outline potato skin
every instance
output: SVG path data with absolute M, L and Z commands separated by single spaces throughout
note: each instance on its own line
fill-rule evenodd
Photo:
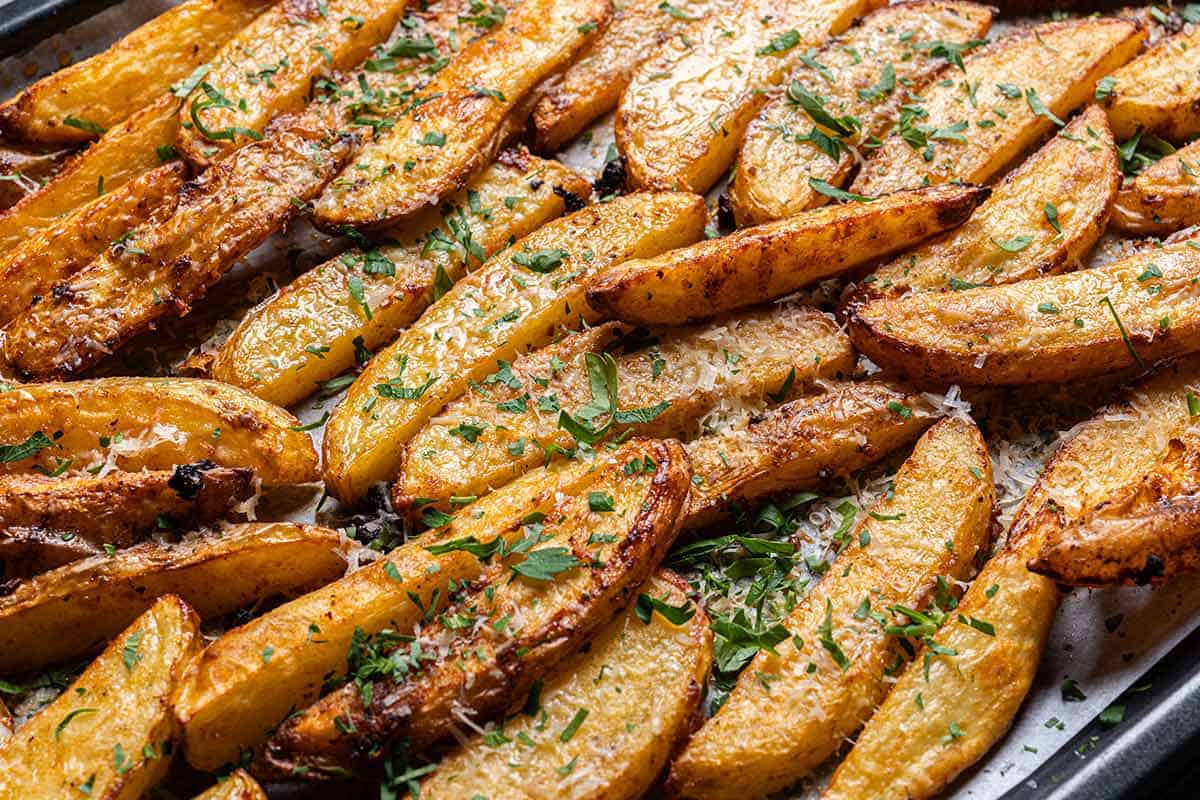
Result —
M 267 795 L 253 778 L 245 770 L 237 769 L 221 782 L 196 797 L 192 800 L 268 800 Z
M 1183 147 L 1148 167 L 1121 187 L 1113 206 L 1112 225 L 1126 234 L 1161 236 L 1200 222 L 1200 160 L 1200 141 Z
M 1144 53 L 1107 76 L 1114 82 L 1111 92 L 1102 100 L 1115 135 L 1122 140 L 1132 137 L 1141 129 L 1172 142 L 1185 142 L 1200 132 L 1200 28 L 1194 27 L 1160 40 Z

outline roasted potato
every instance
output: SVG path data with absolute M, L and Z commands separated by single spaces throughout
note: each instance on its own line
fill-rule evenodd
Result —
M 536 799 L 546 797 L 633 800 L 644 796 L 691 725 L 703 695 L 712 656 L 712 637 L 706 615 L 689 603 L 687 583 L 673 573 L 661 571 L 639 589 L 638 602 L 597 634 L 589 646 L 552 672 L 541 690 L 537 711 L 511 717 L 500 726 L 504 737 L 499 746 L 477 734 L 439 764 L 435 772 L 421 783 L 421 797 L 435 800 L 481 796 Z M 655 610 L 646 619 L 642 597 L 658 599 L 676 611 L 683 621 L 671 621 Z M 587 715 L 571 728 L 581 712 Z
M 268 800 L 267 795 L 253 778 L 243 770 L 238 769 L 208 790 L 197 796 L 192 800 Z
M 556 664 L 588 642 L 625 607 L 665 555 L 679 531 L 691 476 L 686 455 L 678 441 L 663 441 L 663 458 L 641 474 L 625 492 L 601 497 L 592 491 L 573 497 L 558 517 L 532 524 L 512 551 L 492 564 L 408 645 L 400 644 L 410 655 L 395 651 L 393 665 L 433 647 L 446 655 L 422 664 L 418 655 L 410 665 L 385 674 L 356 672 L 354 680 L 299 714 L 290 716 L 269 739 L 258 769 L 281 778 L 325 778 L 344 774 L 344 768 L 371 763 L 402 738 L 418 750 L 449 740 L 460 719 L 487 721 L 504 713 Z M 439 551 L 478 547 L 476 542 L 457 539 L 443 544 Z
M 2 701 L 0 701 L 0 747 L 13 735 L 14 724 L 10 713 Z
M 924 91 L 922 103 L 915 103 L 901 116 L 897 129 L 870 156 L 851 187 L 853 193 L 875 195 L 947 180 L 986 184 L 1024 154 L 1076 108 L 1091 99 L 1098 80 L 1135 56 L 1145 36 L 1135 23 L 1123 19 L 1096 17 L 1048 23 L 1014 32 L 965 57 L 962 73 L 948 73 L 949 83 L 936 82 Z
M 1112 212 L 1112 225 L 1122 232 L 1138 235 L 1164 235 L 1200 222 L 1200 141 L 1181 148 L 1148 167 L 1122 187 L 1116 197 Z
M 449 402 L 467 390 L 469 381 L 482 381 L 500 360 L 511 361 L 519 352 L 546 344 L 559 328 L 594 322 L 597 317 L 583 297 L 586 278 L 627 259 L 652 256 L 701 238 L 707 213 L 702 197 L 684 193 L 634 194 L 582 210 L 546 225 L 490 259 L 483 267 L 458 282 L 393 343 L 374 357 L 332 414 L 324 435 L 325 476 L 331 491 L 346 502 L 362 497 L 373 483 L 392 477 L 400 465 L 400 447 Z
M 355 366 L 356 342 L 370 351 L 388 343 L 469 268 L 564 212 L 567 197 L 587 197 L 591 190 L 584 179 L 557 162 L 535 158 L 523 150 L 509 150 L 442 207 L 428 209 L 385 234 L 386 244 L 364 251 L 360 249 L 345 253 L 309 271 L 249 314 L 216 354 L 210 372 L 215 379 L 245 387 L 260 397 L 287 407 L 315 392 L 319 384 Z M 348 289 L 361 282 L 362 304 Z
M 707 192 L 731 166 L 746 128 L 769 98 L 763 90 L 783 81 L 806 50 L 847 29 L 855 17 L 884 4 L 883 0 L 815 0 L 805 3 L 780 3 L 775 0 L 743 0 L 687 28 L 686 36 L 671 38 L 637 67 L 619 102 L 615 125 L 617 145 L 626 160 L 628 182 L 635 188 Z
M 225 531 L 219 536 L 176 545 L 148 542 L 127 549 L 78 561 L 24 581 L 0 600 L 0 675 L 36 669 L 88 652 L 109 639 L 162 595 L 174 594 L 186 599 L 203 618 L 219 616 L 259 600 L 311 589 L 341 575 L 347 565 L 338 533 L 322 528 L 285 522 L 248 524 Z
M 1190 28 L 1158 42 L 1146 52 L 1108 75 L 1098 89 L 1115 135 L 1121 139 L 1132 138 L 1140 129 L 1171 141 L 1184 142 L 1200 133 L 1200 26 Z
M 926 432 L 895 477 L 893 490 L 873 507 L 841 545 L 841 551 L 827 576 L 803 598 L 784 623 L 797 644 L 780 646 L 778 652 L 759 651 L 742 672 L 727 702 L 690 740 L 671 768 L 669 784 L 677 796 L 688 798 L 763 798 L 794 784 L 835 753 L 845 738 L 852 736 L 890 690 L 886 672 L 901 650 L 879 619 L 898 608 L 923 609 L 933 600 L 938 580 L 969 578 L 977 554 L 986 549 L 996 500 L 991 465 L 982 435 L 973 423 L 949 417 Z
M 212 381 L 186 379 L 108 378 L 60 383 L 32 384 L 0 393 L 0 474 L 89 469 L 110 465 L 124 471 L 169 470 L 181 464 L 209 461 L 222 466 L 250 468 L 267 485 L 302 483 L 317 479 L 317 456 L 309 436 L 295 429 L 300 424 L 293 416 L 237 388 Z
M 65 67 L 36 82 L 0 106 L 0 130 L 14 138 L 43 143 L 72 144 L 89 141 L 171 90 L 172 84 L 183 79 L 210 59 L 225 42 L 271 5 L 271 0 L 186 0 L 140 26 L 99 54 Z
M 807 285 L 850 270 L 896 252 L 963 223 L 987 194 L 987 190 L 968 186 L 937 186 L 893 195 L 867 203 L 859 202 L 819 209 L 705 241 L 654 257 L 630 261 L 599 274 L 587 285 L 587 303 L 611 317 L 632 323 L 674 325 L 708 318 L 722 312 L 779 298 Z
M 1084 260 L 1106 228 L 1111 206 L 1121 179 L 1114 143 L 1103 112 L 1091 105 L 1049 142 L 1005 177 L 965 223 L 953 231 L 893 259 L 862 281 L 862 294 L 869 296 L 895 296 L 914 291 L 957 290 L 1008 283 L 1073 270 Z
M 23 146 L 0 140 L 0 211 L 6 210 L 25 197 L 37 190 L 61 170 L 74 151 L 69 147 L 53 147 Z
M 0 748 L 0 798 L 11 799 L 87 796 L 109 800 L 139 800 L 165 776 L 171 761 L 177 725 L 170 712 L 169 696 L 181 670 L 199 649 L 202 640 L 195 613 L 180 598 L 170 595 L 146 602 L 145 611 L 127 626 L 117 625 L 112 642 L 58 698 L 35 715 Z
M 830 40 L 790 76 L 790 87 L 770 100 L 750 125 L 740 146 L 737 169 L 728 192 L 736 219 L 741 225 L 758 224 L 790 216 L 827 203 L 829 198 L 814 188 L 813 179 L 837 188 L 846 184 L 857 162 L 856 151 L 873 138 L 882 137 L 895 123 L 902 105 L 916 95 L 946 61 L 933 55 L 935 42 L 957 54 L 980 44 L 990 25 L 993 11 L 985 6 L 953 0 L 920 0 L 884 8 L 871 14 L 844 35 Z
M 1019 384 L 1066 381 L 1154 362 L 1200 349 L 1200 297 L 1195 288 L 1200 275 L 1200 250 L 1183 243 L 1145 250 L 1107 266 L 994 287 L 873 300 L 850 311 L 849 332 L 856 347 L 874 361 L 924 381 L 972 384 Z

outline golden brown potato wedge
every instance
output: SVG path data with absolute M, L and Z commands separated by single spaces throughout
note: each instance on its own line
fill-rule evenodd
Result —
M 669 782 L 673 791 L 684 798 L 760 798 L 792 786 L 836 752 L 845 738 L 853 735 L 890 689 L 886 671 L 899 652 L 898 642 L 879 620 L 896 608 L 924 609 L 934 598 L 938 580 L 961 580 L 970 577 L 976 556 L 987 547 L 996 498 L 991 466 L 983 437 L 974 424 L 955 417 L 939 422 L 919 440 L 913 452 L 894 478 L 894 490 L 873 507 L 846 539 L 830 573 L 794 608 L 784 625 L 800 644 L 779 647 L 778 652 L 759 651 L 743 672 L 725 704 L 692 738 L 672 766 Z
M 992 11 L 985 6 L 954 0 L 920 0 L 884 8 L 871 14 L 844 35 L 829 41 L 791 75 L 788 89 L 771 99 L 750 125 L 740 147 L 737 169 L 728 193 L 736 219 L 741 225 L 758 224 L 790 216 L 827 203 L 829 197 L 816 190 L 810 181 L 817 180 L 838 188 L 846 184 L 857 162 L 855 151 L 866 141 L 883 136 L 896 121 L 901 105 L 917 94 L 946 61 L 932 54 L 936 43 L 965 50 L 980 44 L 991 23 Z M 827 124 L 818 125 L 812 113 Z M 958 49 L 950 51 L 962 58 Z
M 638 601 L 602 630 L 588 646 L 551 673 L 540 692 L 538 711 L 511 717 L 501 725 L 504 738 L 497 747 L 478 734 L 445 759 L 421 785 L 421 796 L 433 800 L 484 796 L 534 800 L 546 797 L 605 800 L 635 800 L 645 795 L 689 729 L 703 694 L 712 657 L 712 637 L 706 615 L 688 601 L 688 584 L 675 574 L 662 570 L 638 590 Z M 675 623 L 648 608 L 648 598 L 658 599 L 687 619 Z M 570 736 L 563 735 L 583 708 L 586 715 Z
M 745 130 L 768 99 L 764 91 L 787 77 L 806 50 L 845 30 L 856 17 L 885 3 L 880 0 L 815 0 L 811 2 L 781 4 L 773 0 L 744 0 L 689 27 L 685 36 L 669 40 L 637 67 L 621 98 L 616 115 L 616 142 L 625 159 L 629 185 L 645 189 L 707 192 L 731 166 Z
M 319 384 L 355 366 L 356 342 L 371 351 L 390 342 L 470 267 L 564 212 L 567 196 L 587 197 L 592 190 L 585 180 L 558 162 L 535 158 L 522 149 L 508 151 L 442 207 L 427 209 L 385 235 L 386 245 L 345 253 L 313 269 L 250 313 L 216 354 L 210 372 L 215 379 L 245 387 L 262 398 L 287 407 L 315 392 Z M 361 305 L 348 287 L 361 284 Z
M 267 795 L 253 778 L 243 770 L 238 769 L 208 790 L 197 796 L 192 800 L 268 800 Z
M 1014 32 L 964 58 L 964 72 L 949 74 L 952 83 L 928 86 L 921 101 L 902 116 L 896 129 L 869 158 L 852 185 L 851 192 L 874 195 L 951 180 L 987 184 L 1050 132 L 1056 123 L 1091 98 L 1098 79 L 1135 56 L 1145 36 L 1135 23 L 1122 19 L 1099 17 L 1048 23 Z
M 686 525 L 692 529 L 711 524 L 732 508 L 770 493 L 816 486 L 822 480 L 852 472 L 915 440 L 935 419 L 935 410 L 925 397 L 883 382 L 847 383 L 831 383 L 823 394 L 789 402 L 726 432 L 700 437 L 686 445 L 695 475 Z
M 180 132 L 177 145 L 182 154 L 194 164 L 207 165 L 246 142 L 263 138 L 268 123 L 278 115 L 298 111 L 307 101 L 314 81 L 323 71 L 344 69 L 359 63 L 369 54 L 371 47 L 387 38 L 402 14 L 408 0 L 325 0 L 319 3 L 302 0 L 282 0 L 274 4 L 224 44 L 212 60 L 210 68 L 188 94 L 179 113 Z
M 691 476 L 687 457 L 677 440 L 663 441 L 664 457 L 623 492 L 602 497 L 593 491 L 573 497 L 560 516 L 537 523 L 510 552 L 497 560 L 411 643 L 399 645 L 413 662 L 388 674 L 356 672 L 354 680 L 301 713 L 288 718 L 268 740 L 259 768 L 278 777 L 325 778 L 342 774 L 343 768 L 371 763 L 402 738 L 418 751 L 450 739 L 461 720 L 487 721 L 502 714 L 526 696 L 532 685 L 563 659 L 584 645 L 626 605 L 664 556 L 679 531 Z M 478 547 L 477 542 L 456 539 L 443 545 L 446 550 Z M 413 655 L 433 648 L 446 655 L 432 661 Z
M 180 598 L 170 595 L 145 603 L 145 613 L 117 627 L 111 644 L 57 699 L 30 719 L 0 750 L 0 796 L 6 800 L 36 797 L 48 798 L 87 796 L 109 800 L 138 800 L 164 778 L 170 765 L 177 725 L 170 712 L 169 697 L 181 671 L 199 649 L 202 640 L 196 615 Z
M 0 176 L 4 177 L 0 185 L 0 212 L 7 209 L 38 189 L 56 175 L 64 166 L 73 151 L 70 147 L 51 148 L 37 147 L 23 147 L 0 139 Z
M 171 95 L 167 95 L 133 114 L 123 122 L 115 126 L 86 150 L 74 157 L 44 186 L 28 195 L 0 214 L 0 252 L 8 252 L 39 229 L 54 223 L 80 206 L 175 157 L 172 147 L 178 131 L 177 112 L 179 101 Z
M 1195 285 L 1200 276 L 1200 251 L 1184 243 L 1145 250 L 1110 265 L 996 287 L 872 300 L 850 312 L 849 330 L 856 347 L 874 361 L 924 381 L 973 384 L 1018 384 L 1065 381 L 1150 363 L 1200 349 L 1200 300 Z
M 434 78 L 407 112 L 363 147 L 350 165 L 325 191 L 314 207 L 317 221 L 335 230 L 344 225 L 376 229 L 440 201 L 460 188 L 496 156 L 512 129 L 505 124 L 517 106 L 541 80 L 565 66 L 605 20 L 611 7 L 603 0 L 524 0 L 494 34 L 469 44 Z
M 1126 233 L 1138 235 L 1164 235 L 1200 222 L 1200 141 L 1183 147 L 1148 167 L 1122 187 L 1117 195 L 1113 206 L 1112 221 L 1114 227 Z
M 483 267 L 457 283 L 394 342 L 375 356 L 331 416 L 324 438 L 325 476 L 331 491 L 346 502 L 363 496 L 373 483 L 392 477 L 400 465 L 400 448 L 431 417 L 467 389 L 469 381 L 482 381 L 500 360 L 511 361 L 518 353 L 548 343 L 560 328 L 593 322 L 597 317 L 584 298 L 584 284 L 591 275 L 630 258 L 649 257 L 701 238 L 707 213 L 702 197 L 684 193 L 633 194 L 582 210 L 546 225 L 488 261 Z
M 678 249 L 656 257 L 630 261 L 600 274 L 587 285 L 587 303 L 614 319 L 649 325 L 677 325 L 708 318 L 720 313 L 779 298 L 815 282 L 870 263 L 963 223 L 989 192 L 982 188 L 958 185 L 929 187 L 873 200 L 818 209 Z
M 153 102 L 211 58 L 223 44 L 272 4 L 270 0 L 188 0 L 148 21 L 99 54 L 66 67 L 34 83 L 0 107 L 0 130 L 11 137 L 35 142 L 71 144 L 89 141 L 125 120 L 133 112 Z
M 965 223 L 953 231 L 893 259 L 862 281 L 862 293 L 868 296 L 896 296 L 910 291 L 957 290 L 1008 283 L 1073 270 L 1083 261 L 1104 231 L 1121 176 L 1113 140 L 1103 112 L 1091 105 L 1053 139 L 1006 176 Z
M 1121 139 L 1133 137 L 1140 129 L 1170 141 L 1183 142 L 1200 133 L 1200 26 L 1190 28 L 1158 42 L 1146 52 L 1107 76 L 1099 88 L 1114 134 Z
M 735 314 L 698 327 L 642 333 L 611 323 L 566 337 L 559 342 L 518 358 L 508 369 L 484 380 L 480 392 L 467 392 L 430 420 L 406 446 L 403 464 L 392 493 L 396 507 L 450 503 L 452 497 L 477 496 L 499 487 L 535 466 L 574 451 L 578 443 L 560 413 L 587 415 L 587 404 L 608 398 L 593 395 L 593 374 L 616 391 L 618 417 L 606 413 L 585 422 L 584 441 L 591 445 L 630 435 L 688 440 L 703 432 L 705 417 L 723 407 L 766 403 L 769 396 L 781 401 L 812 386 L 815 380 L 850 373 L 856 357 L 835 321 L 809 307 L 785 306 Z
M 63 218 L 34 232 L 0 257 L 0 325 L 4 324 L 50 293 L 56 284 L 69 278 L 109 248 L 120 249 L 122 237 L 150 219 L 152 215 L 173 207 L 187 174 L 186 166 L 181 161 L 173 161 L 145 173 L 79 207 Z
M 314 588 L 342 574 L 346 565 L 342 544 L 335 530 L 283 522 L 240 525 L 218 536 L 175 545 L 149 542 L 124 550 L 72 563 L 22 582 L 0 602 L 0 675 L 36 669 L 85 653 L 102 644 L 150 606 L 158 596 L 174 594 L 186 599 L 204 619 L 219 616 L 254 602 Z
M 119 252 L 107 251 L 67 282 L 57 285 L 51 295 L 1 328 L 0 353 L 20 374 L 45 380 L 69 376 L 92 365 L 137 334 L 167 315 L 183 316 L 200 296 L 242 257 L 283 226 L 318 193 L 350 154 L 350 141 L 320 122 L 317 114 L 279 118 L 271 127 L 268 138 L 238 152 L 186 186 L 172 214 L 156 215 L 126 240 Z
M 80 470 L 111 465 L 124 471 L 169 470 L 179 465 L 208 460 L 221 466 L 250 468 L 267 485 L 302 483 L 317 479 L 317 456 L 309 436 L 295 429 L 300 424 L 292 415 L 237 388 L 212 381 L 188 379 L 108 378 L 61 383 L 32 384 L 0 393 L 0 474 L 42 471 L 55 472 L 61 469 Z

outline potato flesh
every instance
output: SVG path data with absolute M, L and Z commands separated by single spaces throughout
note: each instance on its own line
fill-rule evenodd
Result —
M 197 796 L 192 800 L 268 800 L 267 795 L 253 778 L 243 770 L 238 769 L 210 789 Z
M 952 86 L 930 85 L 920 105 L 927 115 L 913 122 L 932 131 L 966 125 L 951 135 L 963 139 L 928 139 L 933 146 L 930 161 L 923 156 L 928 147 L 913 147 L 895 132 L 869 157 L 850 189 L 855 193 L 874 195 L 922 185 L 926 180 L 935 184 L 953 180 L 979 184 L 987 183 L 1053 129 L 1054 122 L 1033 110 L 1031 90 L 1050 113 L 1062 119 L 1091 98 L 1097 80 L 1136 55 L 1144 35 L 1133 22 L 1103 17 L 1043 24 L 1005 37 L 964 58 L 965 74 L 955 74 Z M 971 96 L 963 88 L 963 81 L 977 87 Z
M 1092 105 L 1049 142 L 996 185 L 992 193 L 962 226 L 879 267 L 862 285 L 867 295 L 897 295 L 905 292 L 971 288 L 982 285 L 998 285 L 1071 270 L 1085 258 L 1104 231 L 1111 204 L 1121 180 L 1114 143 L 1103 112 Z
M 1200 133 L 1200 28 L 1191 28 L 1161 40 L 1146 52 L 1108 76 L 1113 83 L 1110 94 L 1103 100 L 1114 134 L 1120 139 L 1132 138 L 1140 129 L 1170 141 L 1183 142 Z
M 488 746 L 478 734 L 440 763 L 436 771 L 422 782 L 421 796 L 434 800 L 480 796 L 535 799 L 549 797 L 631 800 L 644 796 L 687 729 L 701 699 L 712 657 L 710 632 L 706 615 L 701 610 L 679 626 L 655 612 L 647 625 L 630 608 L 596 635 L 588 649 L 553 671 L 540 695 L 544 716 L 517 715 L 506 720 L 502 729 L 510 741 L 498 747 Z M 687 584 L 671 573 L 659 572 L 638 591 L 677 607 L 688 607 Z M 589 712 L 576 733 L 563 743 L 561 734 L 582 708 Z
M 1141 252 L 1110 265 L 1068 274 L 961 292 L 933 293 L 872 301 L 852 312 L 849 328 L 856 346 L 878 364 L 892 366 L 920 380 L 984 384 L 1018 384 L 1067 381 L 1188 353 L 1200 346 L 1197 329 L 1200 300 L 1195 281 L 1200 275 L 1200 252 L 1184 243 Z M 1130 338 L 1126 343 L 1116 319 Z
M 836 117 L 852 116 L 861 122 L 861 134 L 845 141 L 851 148 L 872 137 L 882 137 L 895 122 L 902 104 L 918 93 L 946 61 L 932 57 L 926 44 L 935 40 L 965 45 L 984 36 L 990 26 L 992 13 L 988 8 L 967 2 L 922 1 L 884 8 L 871 14 L 844 35 L 825 44 L 812 58 L 821 68 L 801 64 L 784 83 L 799 82 L 805 90 L 823 97 L 825 110 Z M 814 178 L 840 188 L 847 182 L 856 163 L 854 155 L 843 151 L 834 159 L 811 142 L 797 140 L 817 126 L 800 105 L 783 92 L 769 101 L 750 125 L 740 146 L 737 171 L 728 193 L 736 216 L 741 225 L 758 224 L 787 217 L 827 203 L 829 198 L 813 189 L 809 181 Z M 885 80 L 884 73 L 890 67 L 891 81 Z M 835 135 L 832 130 L 817 128 L 827 135 Z
M 938 423 L 923 436 L 894 479 L 894 492 L 876 504 L 851 533 L 827 576 L 803 598 L 785 623 L 789 632 L 803 641 L 803 647 L 779 646 L 777 655 L 761 650 L 744 670 L 726 703 L 692 738 L 672 767 L 670 784 L 683 798 L 757 798 L 788 788 L 834 754 L 846 738 L 853 735 L 891 688 L 885 673 L 900 650 L 875 619 L 857 612 L 865 600 L 874 611 L 888 617 L 887 609 L 898 604 L 920 610 L 933 599 L 937 579 L 962 580 L 971 573 L 976 555 L 987 547 L 995 497 L 991 466 L 983 438 L 973 423 L 953 418 Z M 822 641 L 828 635 L 848 662 L 842 668 Z M 734 783 L 727 779 L 734 771 L 740 778 Z M 771 675 L 768 687 L 759 677 Z M 827 619 L 832 627 L 822 635 Z
M 204 460 L 225 466 L 251 468 L 266 485 L 305 483 L 317 478 L 317 455 L 307 434 L 289 429 L 300 423 L 288 413 L 238 389 L 213 381 L 186 379 L 110 378 L 58 383 L 31 384 L 0 394 L 0 445 L 23 443 L 40 431 L 49 438 L 62 431 L 50 446 L 26 459 L 0 464 L 0 474 L 30 473 L 39 468 L 53 473 L 68 458 L 74 471 L 107 465 L 125 471 L 160 470 Z
M 538 159 L 520 151 L 510 151 L 446 203 L 455 209 L 443 216 L 442 207 L 427 209 L 383 237 L 398 243 L 380 246 L 377 251 L 393 263 L 394 275 L 364 273 L 362 250 L 340 255 L 309 271 L 248 315 L 214 357 L 212 377 L 243 387 L 265 399 L 287 407 L 316 391 L 318 384 L 344 372 L 355 364 L 355 339 L 361 337 L 363 347 L 373 350 L 390 342 L 400 330 L 414 322 L 435 298 L 439 268 L 448 281 L 457 281 L 471 264 L 479 265 L 478 252 L 486 259 L 514 239 L 523 237 L 564 211 L 564 201 L 554 190 L 559 189 L 586 198 L 591 186 L 560 163 Z M 368 320 L 365 309 L 348 293 L 351 279 L 361 280 L 363 304 L 372 310 Z M 480 249 L 473 255 L 468 254 L 457 237 L 470 240 Z M 472 201 L 478 204 L 479 212 L 472 211 Z M 520 198 L 508 208 L 510 198 Z M 449 224 L 459 227 L 457 236 Z
M 1200 222 L 1200 143 L 1192 143 L 1163 158 L 1144 170 L 1121 188 L 1114 202 L 1112 216 L 1112 226 L 1125 233 L 1139 235 L 1163 235 Z
M 345 500 L 361 497 L 374 482 L 392 477 L 399 465 L 399 449 L 431 417 L 468 388 L 468 380 L 480 381 L 494 369 L 497 360 L 512 360 L 519 352 L 546 344 L 559 328 L 595 321 L 595 313 L 585 304 L 583 284 L 589 276 L 627 259 L 653 255 L 696 240 L 702 235 L 706 213 L 703 200 L 694 194 L 634 194 L 600 206 L 586 208 L 540 228 L 457 283 L 391 344 L 374 357 L 332 414 L 324 436 L 325 476 L 332 493 Z M 565 250 L 569 255 L 550 273 L 536 273 L 511 261 L 514 253 L 535 253 L 541 250 Z M 437 380 L 415 399 L 394 399 L 380 395 L 378 387 L 397 377 L 404 388 L 419 387 L 435 376 Z M 407 358 L 401 372 L 399 358 Z
M 784 80 L 807 49 L 821 43 L 826 37 L 843 32 L 856 17 L 883 4 L 877 0 L 817 0 L 781 4 L 773 0 L 744 0 L 722 12 L 711 15 L 688 29 L 686 39 L 671 39 L 634 70 L 633 76 L 619 103 L 616 120 L 617 145 L 627 160 L 629 185 L 644 189 L 707 192 L 731 166 L 745 130 L 768 99 L 762 91 Z
M 169 710 L 168 698 L 181 669 L 199 649 L 202 640 L 195 614 L 179 597 L 169 596 L 147 603 L 148 609 L 116 636 L 106 650 L 58 698 L 28 721 L 0 750 L 0 798 L 92 796 L 115 800 L 137 800 L 165 776 L 171 760 L 171 744 L 178 730 Z

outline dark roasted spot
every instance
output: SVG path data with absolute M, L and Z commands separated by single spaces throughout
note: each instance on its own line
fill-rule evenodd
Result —
M 1134 577 L 1136 585 L 1143 586 L 1150 583 L 1152 579 L 1163 576 L 1165 569 L 1165 562 L 1161 557 L 1152 553 L 1147 555 L 1144 568 Z
M 191 500 L 195 498 L 203 486 L 203 472 L 214 468 L 216 465 L 207 460 L 194 463 L 176 466 L 171 477 L 168 482 L 168 486 L 173 489 L 183 500 Z
M 598 197 L 605 197 L 619 194 L 623 192 L 626 184 L 626 158 L 622 155 L 606 162 L 599 178 L 594 182 L 593 187 Z
M 718 205 L 717 222 L 721 233 L 725 234 L 731 232 L 736 229 L 736 223 L 731 204 L 730 198 L 728 192 L 722 192 L 718 198 Z
M 553 192 L 564 200 L 566 212 L 571 213 L 580 210 L 586 207 L 586 202 L 577 195 L 559 186 L 553 186 Z

